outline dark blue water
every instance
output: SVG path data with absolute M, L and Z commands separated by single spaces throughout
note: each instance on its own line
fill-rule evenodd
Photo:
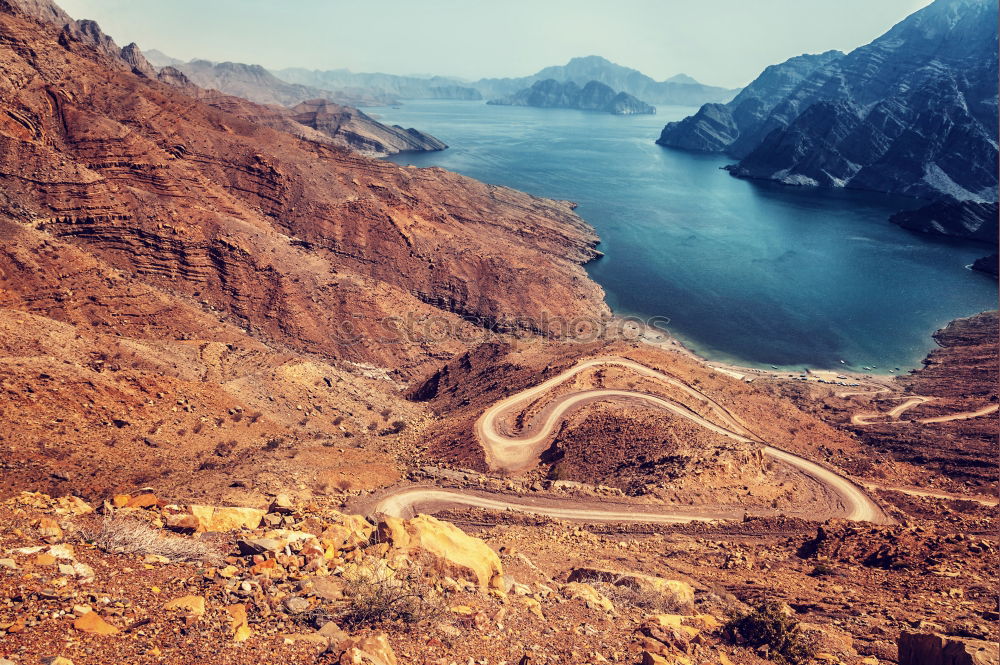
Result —
M 653 143 L 664 123 L 691 113 L 691 108 L 659 108 L 659 115 L 624 117 L 566 110 L 489 106 L 479 102 L 412 101 L 397 109 L 378 109 L 381 120 L 427 131 L 452 146 L 444 152 L 403 154 L 393 158 L 397 163 L 442 167 L 491 183 L 506 185 L 538 195 L 577 201 L 579 214 L 598 230 L 606 256 L 588 266 L 588 273 L 606 290 L 608 303 L 617 313 L 670 318 L 669 330 L 697 352 L 713 360 L 787 367 L 839 368 L 843 358 L 850 367 L 914 368 L 933 345 L 931 333 L 952 319 L 996 307 L 996 282 L 965 267 L 988 250 L 984 246 L 931 240 L 891 225 L 886 218 L 900 208 L 916 206 L 912 200 L 852 191 L 797 188 L 737 179 L 718 169 L 732 159 L 665 149 Z

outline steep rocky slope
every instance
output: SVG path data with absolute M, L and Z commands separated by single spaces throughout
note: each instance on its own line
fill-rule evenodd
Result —
M 565 108 L 612 113 L 618 115 L 653 114 L 656 109 L 648 104 L 624 92 L 617 92 L 608 86 L 596 81 L 589 81 L 582 88 L 572 81 L 560 82 L 553 79 L 547 79 L 534 83 L 530 88 L 526 88 L 506 97 L 490 100 L 488 104 L 498 105 L 529 106 L 545 108 Z
M 391 154 L 404 151 L 433 151 L 447 149 L 447 145 L 433 137 L 413 128 L 405 129 L 399 126 L 389 126 L 381 124 L 359 110 L 349 107 L 335 104 L 325 99 L 316 99 L 302 102 L 291 109 L 295 121 L 319 131 L 335 139 L 342 139 L 349 145 L 359 151 L 378 155 Z
M 996 246 L 1000 232 L 998 228 L 998 202 L 989 203 L 970 201 L 958 201 L 951 198 L 946 198 L 914 210 L 902 211 L 891 216 L 890 221 L 904 228 L 926 234 L 973 240 Z
M 996 201 L 997 175 L 997 8 L 991 0 L 940 0 L 906 18 L 878 39 L 841 57 L 835 53 L 793 59 L 766 72 L 747 89 L 762 93 L 762 102 L 745 109 L 751 93 L 745 93 L 726 106 L 703 109 L 699 115 L 665 127 L 659 141 L 662 145 L 727 152 L 742 160 L 731 169 L 735 175 L 776 180 L 787 184 L 841 186 L 905 194 L 930 199 L 947 196 L 962 200 Z
M 96 25 L 62 32 L 3 5 L 0 14 L 0 183 L 0 304 L 3 401 L 0 431 L 6 492 L 29 486 L 93 495 L 115 486 L 157 481 L 184 493 L 239 497 L 284 477 L 315 486 L 392 483 L 398 468 L 388 451 L 419 429 L 423 415 L 397 397 L 399 386 L 496 330 L 540 335 L 556 317 L 606 316 L 601 290 L 587 279 L 579 264 L 593 257 L 596 238 L 564 202 L 547 201 L 438 170 L 407 169 L 357 156 L 330 145 L 326 137 L 265 106 L 214 93 L 204 96 L 221 110 L 191 96 L 197 89 L 181 89 L 138 75 Z M 266 127 L 261 118 L 299 127 L 295 134 Z M 238 487 L 219 468 L 247 478 Z

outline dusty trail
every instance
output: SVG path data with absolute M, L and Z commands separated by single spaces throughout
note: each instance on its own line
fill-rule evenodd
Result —
M 889 522 L 888 518 L 858 485 L 832 470 L 802 457 L 766 444 L 753 434 L 729 411 L 706 395 L 671 376 L 628 359 L 610 357 L 585 360 L 539 384 L 502 400 L 487 409 L 477 421 L 474 428 L 491 468 L 517 472 L 533 466 L 561 420 L 572 410 L 594 401 L 637 401 L 667 410 L 715 432 L 742 442 L 761 444 L 763 453 L 798 470 L 830 490 L 839 505 L 835 515 L 858 521 Z M 646 505 L 638 507 L 619 504 L 613 509 L 608 505 L 591 502 L 542 503 L 521 497 L 490 495 L 470 491 L 415 487 L 400 489 L 384 497 L 375 507 L 375 511 L 393 515 L 407 514 L 416 506 L 469 506 L 502 510 L 509 509 L 565 519 L 584 519 L 590 521 L 688 522 L 698 520 L 728 519 L 734 516 L 732 511 L 708 514 L 684 507 L 666 507 L 651 512 Z M 667 398 L 640 392 L 614 389 L 591 389 L 561 395 L 544 407 L 523 432 L 511 435 L 503 431 L 503 417 L 521 410 L 537 398 L 582 371 L 596 366 L 621 366 L 668 384 L 707 404 L 715 417 L 727 426 L 720 425 Z
M 900 404 L 885 412 L 866 413 L 854 414 L 851 418 L 851 425 L 868 425 L 880 422 L 884 423 L 889 421 L 876 419 L 888 418 L 893 421 L 898 421 L 902 413 L 914 407 L 934 400 L 934 397 L 924 396 L 912 396 L 907 398 Z M 941 416 L 923 418 L 911 421 L 922 424 L 931 424 L 976 418 L 996 412 L 1000 405 L 992 404 L 974 411 L 962 412 Z M 877 394 L 875 393 L 839 393 L 838 396 L 843 396 L 851 394 Z

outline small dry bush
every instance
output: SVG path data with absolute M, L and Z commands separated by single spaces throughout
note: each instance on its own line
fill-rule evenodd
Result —
M 166 558 L 172 562 L 189 562 L 216 561 L 222 559 L 219 551 L 207 543 L 176 535 L 165 533 L 136 520 L 118 517 L 106 517 L 102 521 L 89 524 L 80 528 L 80 536 L 105 552 L 138 555 L 158 555 Z
M 391 569 L 384 560 L 375 560 L 350 570 L 344 575 L 345 587 L 343 592 L 346 603 L 339 618 L 343 623 L 353 626 L 376 626 L 397 622 L 407 624 L 418 624 L 438 618 L 444 611 L 444 601 L 420 565 L 412 564 L 398 570 Z
M 732 620 L 725 625 L 725 632 L 729 639 L 734 643 L 757 649 L 766 648 L 767 658 L 783 665 L 801 665 L 811 661 L 816 650 L 802 634 L 795 619 L 787 615 L 778 603 L 766 602 L 753 608 L 748 612 Z
M 687 614 L 694 610 L 691 603 L 679 603 L 673 593 L 649 588 L 642 588 L 624 578 L 616 578 L 612 576 L 606 576 L 588 582 L 596 589 L 610 600 L 617 606 L 621 604 L 632 606 L 652 613 L 665 614 Z

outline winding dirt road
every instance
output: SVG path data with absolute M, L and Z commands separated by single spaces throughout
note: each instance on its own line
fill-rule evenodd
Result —
M 839 504 L 836 516 L 854 520 L 884 523 L 891 521 L 858 485 L 835 471 L 797 455 L 768 445 L 757 437 L 722 405 L 677 379 L 652 368 L 624 358 L 605 357 L 585 360 L 539 384 L 502 400 L 487 409 L 475 424 L 475 433 L 492 468 L 509 471 L 520 471 L 535 465 L 562 419 L 571 411 L 594 401 L 631 401 L 662 408 L 717 433 L 745 443 L 759 444 L 763 453 L 798 470 L 829 490 Z M 688 522 L 698 520 L 731 519 L 734 513 L 697 514 L 696 510 L 671 506 L 652 512 L 649 506 L 609 505 L 581 502 L 577 505 L 551 505 L 523 498 L 484 494 L 471 491 L 416 487 L 398 489 L 384 497 L 375 507 L 376 511 L 392 515 L 402 515 L 412 511 L 416 505 L 460 505 L 502 510 L 508 509 L 566 519 L 584 519 L 590 521 Z M 673 386 L 707 405 L 721 425 L 711 421 L 681 404 L 664 397 L 641 392 L 615 389 L 590 389 L 560 395 L 545 406 L 522 432 L 511 433 L 507 428 L 505 418 L 521 411 L 538 398 L 584 370 L 601 366 L 618 366 Z
M 936 398 L 925 396 L 912 396 L 907 398 L 900 404 L 885 412 L 854 414 L 851 418 L 851 424 L 861 426 L 900 420 L 900 415 L 907 410 L 934 400 Z M 923 424 L 931 424 L 976 418 L 996 412 L 1000 405 L 993 404 L 974 411 L 962 412 L 940 416 L 918 419 L 912 422 Z M 849 393 L 851 394 L 864 394 L 866 393 Z M 849 394 L 843 393 L 837 396 Z M 886 418 L 890 420 L 881 420 Z

